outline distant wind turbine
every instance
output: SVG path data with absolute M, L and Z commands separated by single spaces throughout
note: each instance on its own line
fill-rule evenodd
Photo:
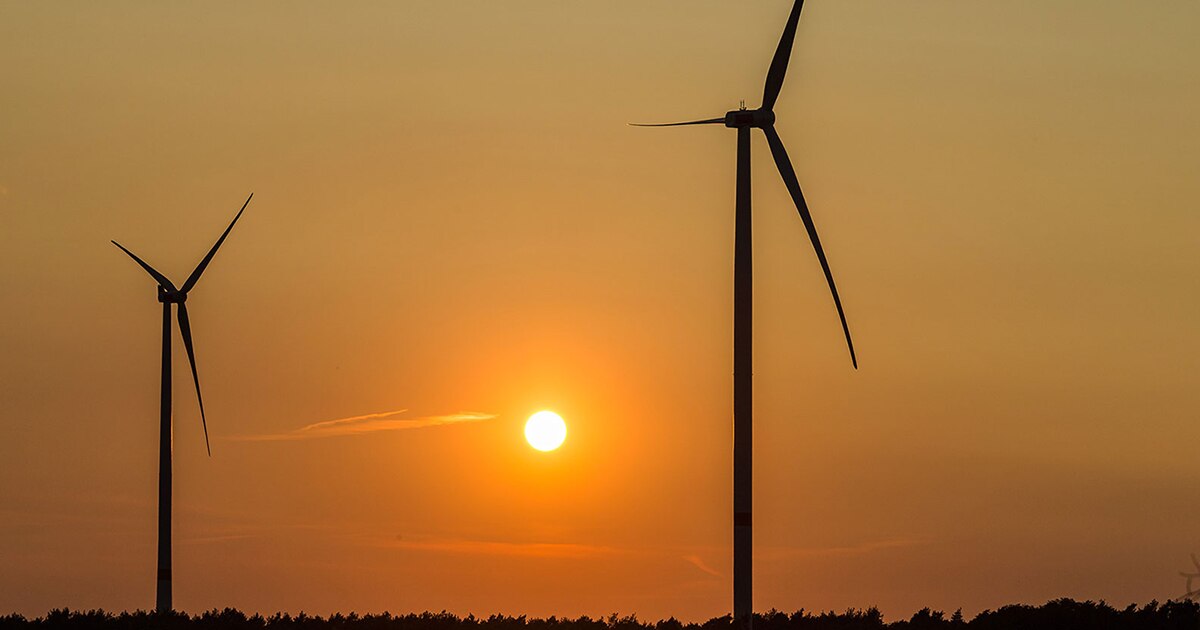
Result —
M 162 355 L 160 393 L 160 428 L 158 550 L 156 610 L 160 612 L 172 611 L 171 507 L 172 495 L 172 436 L 171 305 L 178 304 L 178 323 L 191 368 L 201 415 L 207 450 L 211 458 L 211 453 L 186 304 L 188 293 L 194 287 L 252 198 L 252 193 L 224 232 L 179 289 L 167 278 L 116 241 L 111 241 L 141 266 L 158 284 L 157 299 L 163 306 L 162 333 Z
M 1191 554 L 1191 560 L 1198 573 L 1179 572 L 1181 576 L 1186 578 L 1186 593 L 1179 599 L 1190 599 L 1200 597 L 1200 590 L 1193 590 L 1193 579 L 1200 578 L 1200 561 L 1195 554 Z
M 853 366 L 857 369 L 857 361 L 848 325 L 830 267 L 789 157 L 774 126 L 776 118 L 773 109 L 783 84 L 804 0 L 795 0 L 766 77 L 762 106 L 754 110 L 746 110 L 744 106 L 719 118 L 660 124 L 639 124 L 634 126 L 659 127 L 722 124 L 737 131 L 737 157 L 734 278 L 734 618 L 745 628 L 750 628 L 752 617 L 752 291 L 751 155 L 750 150 L 751 129 L 758 128 L 764 132 L 778 170 L 803 222 L 825 276 L 840 319 Z

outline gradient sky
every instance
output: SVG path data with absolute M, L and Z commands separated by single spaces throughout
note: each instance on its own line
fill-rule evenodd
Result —
M 730 610 L 731 318 L 734 134 L 725 128 L 634 130 L 625 123 L 709 117 L 757 100 L 790 2 L 689 0 L 361 2 L 357 3 L 0 3 L 0 427 L 0 612 L 43 613 L 52 607 L 151 608 L 154 588 L 159 312 L 151 281 L 107 241 L 117 239 L 178 282 L 187 275 L 251 190 L 255 200 L 189 300 L 214 452 L 208 460 L 183 353 L 176 343 L 175 605 L 190 612 L 230 605 L 253 611 L 410 611 L 707 618 Z M 967 611 L 1063 596 L 1122 603 L 1179 596 L 1190 551 L 1200 552 L 1200 327 L 1200 117 L 1200 3 L 1186 1 L 809 0 L 776 114 L 841 287 L 862 367 L 852 372 L 821 272 L 760 135 L 755 137 L 755 608 L 830 609 L 878 605 L 890 618 L 926 606 Z M 571 426 L 564 448 L 542 455 L 523 443 L 521 425 L 537 409 L 557 410 Z

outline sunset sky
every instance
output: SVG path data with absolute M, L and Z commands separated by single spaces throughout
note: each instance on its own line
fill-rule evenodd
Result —
M 115 239 L 181 283 L 251 192 L 256 196 L 188 301 L 214 454 L 208 459 L 185 355 L 175 336 L 175 606 L 190 613 L 228 605 L 255 612 L 418 611 L 706 619 L 731 610 L 732 269 L 735 133 L 726 128 L 632 129 L 627 123 L 707 118 L 761 99 L 763 78 L 791 3 L 786 0 L 435 0 L 353 3 L 0 2 L 0 613 L 42 614 L 53 607 L 147 609 L 154 605 L 160 315 L 153 282 L 108 241 Z M 890 619 L 926 606 L 967 612 L 1064 596 L 1122 604 L 1181 596 L 1190 552 L 1200 552 L 1200 116 L 1200 3 L 1116 1 L 808 0 L 776 115 L 840 287 L 861 363 L 854 372 L 822 274 L 760 134 L 755 135 L 755 609 L 879 607 Z M 562 414 L 570 430 L 563 447 L 545 454 L 529 447 L 522 433 L 526 417 L 544 408 Z

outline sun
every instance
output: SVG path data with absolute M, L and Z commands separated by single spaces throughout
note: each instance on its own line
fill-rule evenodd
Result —
M 565 440 L 567 429 L 565 422 L 559 415 L 551 411 L 544 410 L 533 414 L 526 423 L 524 431 L 526 439 L 531 446 L 540 451 L 547 452 L 557 449 Z

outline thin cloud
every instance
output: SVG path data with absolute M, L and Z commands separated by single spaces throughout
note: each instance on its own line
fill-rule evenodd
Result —
M 249 534 L 232 534 L 228 535 L 204 536 L 199 537 L 185 538 L 180 541 L 183 545 L 198 545 L 213 544 L 237 541 L 256 538 L 260 536 Z
M 683 560 L 687 561 L 701 571 L 715 577 L 722 577 L 722 574 L 709 566 L 697 555 L 689 555 L 683 556 Z
M 780 547 L 768 548 L 756 554 L 773 559 L 782 559 L 798 557 L 858 556 L 886 550 L 911 547 L 925 544 L 925 541 L 913 539 L 888 539 L 876 541 L 868 541 L 856 544 L 843 546 L 798 548 L 794 547 Z
M 268 434 L 236 436 L 228 438 L 235 441 L 291 441 L 346 436 L 360 435 L 384 431 L 393 431 L 485 421 L 497 418 L 496 414 L 477 412 L 462 412 L 454 414 L 406 418 L 395 417 L 410 411 L 407 409 L 362 415 L 314 423 L 289 432 Z
M 545 558 L 585 558 L 615 554 L 618 550 L 611 547 L 566 543 L 530 543 L 456 539 L 422 538 L 410 539 L 398 535 L 395 539 L 385 542 L 384 546 L 391 548 L 471 555 L 506 556 Z

